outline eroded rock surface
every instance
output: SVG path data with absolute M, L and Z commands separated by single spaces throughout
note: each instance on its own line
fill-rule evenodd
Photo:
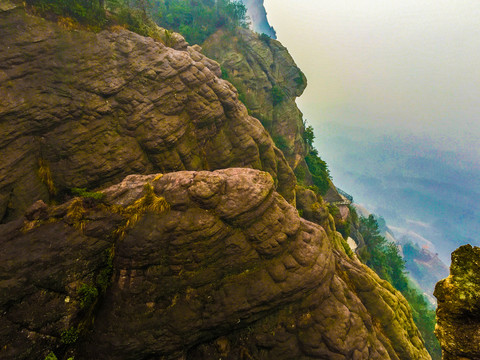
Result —
M 387 283 L 363 265 L 341 252 L 322 227 L 299 217 L 296 209 L 275 191 L 274 181 L 270 174 L 252 169 L 232 169 L 194 172 L 184 171 L 159 175 L 131 175 L 122 182 L 104 190 L 103 204 L 83 198 L 81 216 L 72 215 L 79 199 L 73 199 L 64 205 L 46 207 L 39 203 L 27 211 L 29 217 L 0 226 L 0 231 L 7 236 L 1 240 L 0 267 L 1 359 L 41 359 L 51 350 L 64 357 L 74 355 L 76 359 L 179 359 L 246 359 L 429 359 L 405 299 Z M 149 183 L 156 197 L 164 197 L 171 206 L 168 212 L 143 212 L 133 223 L 131 215 L 120 211 L 145 196 Z M 125 235 L 120 237 L 118 229 L 124 229 Z
M 238 99 L 236 90 L 230 83 L 219 78 L 220 66 L 198 52 L 198 47 L 188 47 L 183 51 L 175 50 L 155 41 L 124 30 L 95 33 L 76 30 L 66 31 L 55 24 L 26 14 L 21 5 L 0 10 L 0 36 L 3 45 L 0 51 L 0 120 L 0 220 L 7 221 L 17 217 L 36 200 L 46 200 L 71 188 L 96 188 L 119 181 L 128 174 L 188 170 L 216 169 L 238 166 L 265 170 L 274 177 L 278 191 L 289 201 L 294 201 L 295 178 L 283 155 L 274 145 L 269 135 L 256 119 L 249 116 L 245 107 Z
M 217 32 L 206 40 L 202 47 L 203 52 L 220 63 L 229 79 L 243 96 L 242 100 L 246 103 L 252 115 L 258 118 L 277 141 L 282 143 L 282 149 L 290 164 L 293 169 L 303 160 L 306 154 L 306 146 L 302 136 L 304 130 L 303 115 L 296 106 L 295 99 L 303 93 L 307 83 L 305 76 L 296 65 L 286 48 L 277 41 L 265 36 L 260 36 L 247 29 L 240 29 L 233 34 L 223 30 Z
M 437 283 L 434 294 L 437 299 L 437 323 L 435 333 L 439 340 L 442 348 L 442 359 L 449 360 L 480 359 L 480 248 L 465 244 L 453 252 L 449 276 Z

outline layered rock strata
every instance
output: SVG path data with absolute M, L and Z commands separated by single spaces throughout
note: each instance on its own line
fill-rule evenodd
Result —
M 14 219 L 36 200 L 54 198 L 71 188 L 95 188 L 118 181 L 129 173 L 140 173 L 227 168 L 232 166 L 249 167 L 268 171 L 274 178 L 279 192 L 289 201 L 294 201 L 295 176 L 284 158 L 258 120 L 248 115 L 247 110 L 237 97 L 237 91 L 230 83 L 219 78 L 220 66 L 198 52 L 198 47 L 168 48 L 161 43 L 125 30 L 94 32 L 63 29 L 55 24 L 26 14 L 21 5 L 11 4 L 0 11 L 0 37 L 2 41 L 0 52 L 0 153 L 0 222 Z
M 233 34 L 221 29 L 205 41 L 201 50 L 208 56 L 218 61 L 224 70 L 224 75 L 232 82 L 242 95 L 242 99 L 248 107 L 251 114 L 259 119 L 277 142 L 282 142 L 283 151 L 293 169 L 304 159 L 307 149 L 302 136 L 304 130 L 303 117 L 294 100 L 302 94 L 307 84 L 306 78 L 297 66 L 285 47 L 279 42 L 246 29 L 240 29 Z
M 104 190 L 101 204 L 89 198 L 71 200 L 63 205 L 48 207 L 40 202 L 34 205 L 22 219 L 0 226 L 2 234 L 0 260 L 0 331 L 2 359 L 42 359 L 51 350 L 61 357 L 73 356 L 77 359 L 210 359 L 218 357 L 229 359 L 429 359 L 405 299 L 387 283 L 359 262 L 346 256 L 322 227 L 299 217 L 296 209 L 275 191 L 274 180 L 268 173 L 250 169 L 233 168 L 211 172 L 178 172 L 162 175 L 131 175 L 122 182 Z M 164 198 L 171 208 L 167 211 L 141 210 L 134 222 L 130 209 L 143 201 L 147 195 L 154 199 Z

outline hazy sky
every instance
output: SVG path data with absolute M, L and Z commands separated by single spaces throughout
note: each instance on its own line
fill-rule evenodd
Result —
M 347 121 L 353 123 L 374 124 L 382 127 L 408 129 L 435 139 L 442 147 L 469 153 L 467 157 L 478 163 L 480 152 L 478 145 L 480 131 L 480 2 L 471 0 L 333 0 L 265 0 L 269 19 L 277 31 L 278 38 L 290 50 L 299 66 L 307 75 L 309 85 L 304 95 L 298 102 L 308 120 L 315 124 L 321 121 Z
M 386 219 L 390 225 L 412 231 L 432 242 L 444 261 L 448 262 L 450 253 L 460 244 L 469 243 L 480 246 L 480 87 L 480 2 L 459 0 L 264 0 L 269 20 L 277 32 L 277 37 L 288 49 L 308 79 L 308 88 L 297 102 L 305 117 L 315 128 L 317 149 L 329 165 L 335 184 L 353 195 L 355 199 Z

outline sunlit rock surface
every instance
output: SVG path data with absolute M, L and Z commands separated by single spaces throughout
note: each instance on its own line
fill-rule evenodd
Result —
M 296 209 L 275 191 L 273 178 L 268 173 L 250 169 L 233 168 L 211 172 L 178 172 L 161 175 L 131 175 L 121 183 L 104 190 L 102 204 L 83 199 L 81 217 L 75 218 L 71 215 L 74 199 L 62 205 L 47 207 L 41 203 L 30 209 L 25 217 L 1 226 L 0 284 L 1 359 L 23 359 L 40 358 L 51 350 L 74 355 L 76 359 L 148 359 L 153 357 L 207 359 L 225 356 L 229 359 L 242 359 L 246 354 L 263 359 L 429 359 L 418 331 L 413 323 L 408 305 L 401 295 L 369 269 L 345 255 L 321 226 L 300 218 Z M 126 228 L 124 222 L 132 217 L 120 211 L 145 196 L 147 182 L 157 197 L 164 197 L 170 205 L 169 212 L 142 212 L 134 225 Z M 119 229 L 125 229 L 125 234 L 119 237 Z
M 449 276 L 437 283 L 434 294 L 437 299 L 437 324 L 435 332 L 440 342 L 444 360 L 480 359 L 480 248 L 465 244 L 453 252 Z

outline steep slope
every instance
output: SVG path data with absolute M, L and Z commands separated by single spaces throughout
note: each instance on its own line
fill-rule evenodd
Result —
M 289 202 L 294 200 L 295 177 L 284 158 L 258 120 L 249 116 L 231 84 L 217 77 L 221 73 L 218 64 L 202 55 L 193 47 L 175 50 L 155 41 L 124 30 L 95 33 L 80 31 L 66 31 L 55 24 L 25 14 L 21 5 L 7 11 L 0 11 L 0 37 L 4 40 L 0 54 L 0 152 L 2 159 L 0 166 L 0 219 L 9 220 L 21 214 L 30 204 L 39 199 L 46 201 L 73 187 L 95 188 L 119 180 L 128 174 L 161 171 L 215 169 L 236 166 L 256 168 L 270 172 L 278 184 L 278 190 Z
M 46 207 L 40 203 L 27 212 L 27 218 L 0 226 L 0 231 L 6 235 L 1 241 L 0 275 L 2 359 L 40 359 L 53 349 L 60 357 L 74 355 L 76 359 L 136 359 L 165 358 L 209 359 L 219 356 L 229 359 L 259 358 L 266 359 L 430 359 L 413 322 L 408 305 L 401 295 L 369 269 L 346 256 L 320 226 L 300 218 L 295 208 L 275 191 L 273 178 L 267 173 L 251 169 L 232 169 L 211 172 L 178 172 L 161 175 L 133 175 L 104 191 L 104 204 L 97 204 L 90 199 L 74 199 L 60 206 Z M 147 196 L 153 201 L 163 196 L 170 206 L 170 211 L 138 210 L 135 223 L 128 208 L 133 204 L 146 203 Z
M 449 276 L 437 283 L 434 294 L 438 301 L 436 334 L 440 342 L 444 360 L 480 359 L 480 276 L 480 248 L 465 244 L 452 253 L 452 259 Z
M 260 120 L 276 141 L 281 143 L 283 151 L 293 169 L 304 159 L 307 151 L 305 143 L 302 136 L 304 129 L 302 114 L 295 104 L 295 99 L 302 94 L 307 84 L 305 76 L 296 65 L 287 50 L 277 41 L 264 36 L 260 36 L 247 29 L 239 29 L 233 34 L 226 30 L 220 30 L 209 38 L 202 46 L 202 50 L 207 56 L 216 60 L 220 63 L 228 80 L 232 82 L 239 91 L 251 114 Z

